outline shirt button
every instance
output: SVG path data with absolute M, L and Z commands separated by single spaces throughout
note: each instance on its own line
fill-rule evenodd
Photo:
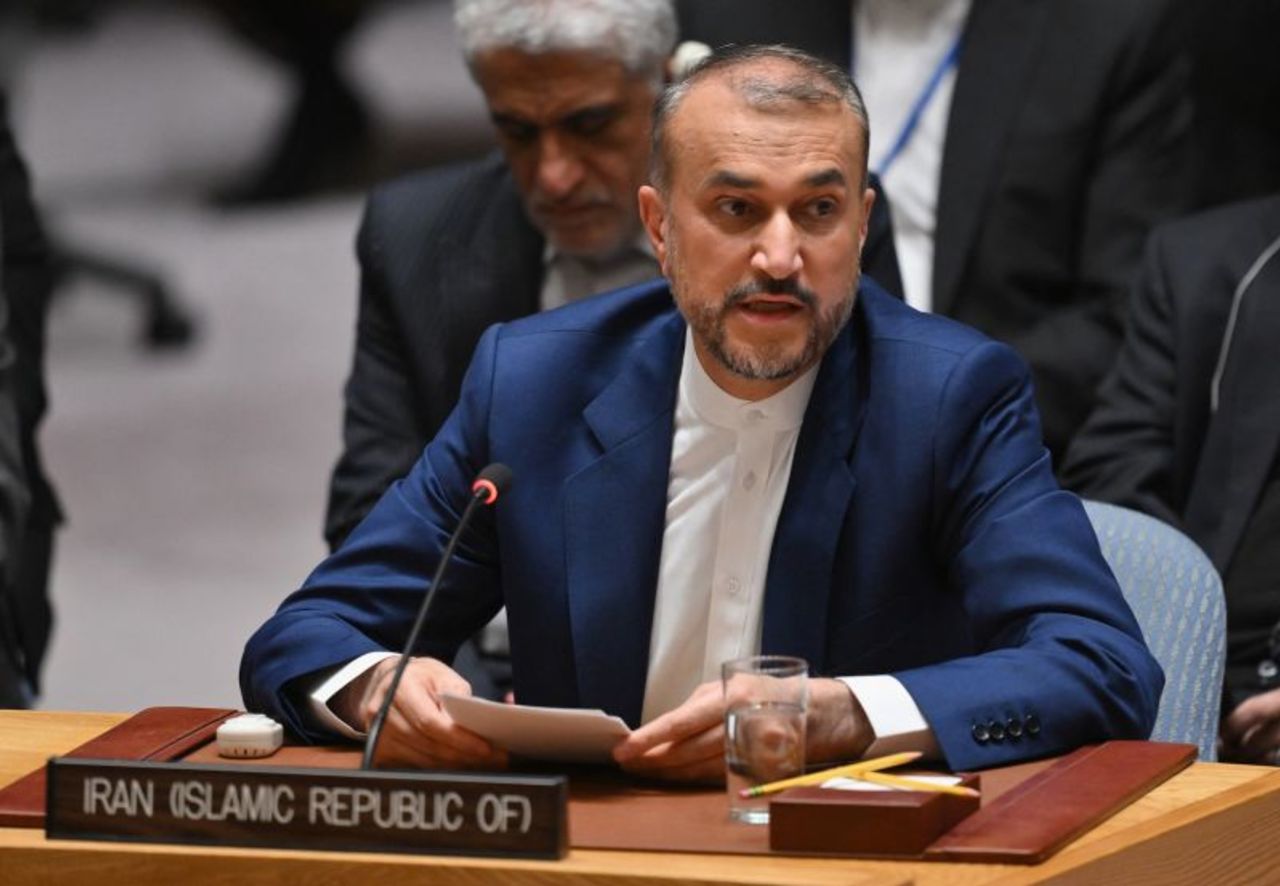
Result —
M 1014 739 L 1020 738 L 1023 733 L 1023 724 L 1021 720 L 1015 716 L 1010 716 L 1007 720 L 1005 725 L 1008 736 Z
M 735 578 L 731 577 L 726 580 L 725 584 L 726 588 L 730 594 L 737 594 L 740 589 L 740 582 Z
M 750 491 L 756 484 L 756 475 L 754 472 L 750 472 L 744 477 L 742 485 L 744 489 Z
M 987 723 L 987 729 L 991 739 L 997 742 L 1003 741 L 1006 735 L 1004 726 L 1000 721 L 992 720 Z
M 972 728 L 972 737 L 980 744 L 986 743 L 990 738 L 989 732 L 985 724 L 981 723 L 975 723 Z
M 1041 727 L 1038 717 L 1034 714 L 1028 714 L 1024 717 L 1025 731 L 1028 736 L 1034 736 L 1039 734 Z
M 759 422 L 765 418 L 764 412 L 758 409 L 753 409 L 748 414 L 748 419 L 753 422 Z

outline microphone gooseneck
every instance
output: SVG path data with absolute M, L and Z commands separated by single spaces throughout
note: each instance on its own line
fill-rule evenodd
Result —
M 510 484 L 513 476 L 510 468 L 500 463 L 491 463 L 478 474 L 472 485 L 472 494 L 441 557 L 427 593 L 419 610 L 383 701 L 369 728 L 360 768 L 367 770 L 372 769 L 374 756 L 381 732 L 397 690 L 426 620 L 426 616 L 462 533 L 479 505 L 492 506 Z

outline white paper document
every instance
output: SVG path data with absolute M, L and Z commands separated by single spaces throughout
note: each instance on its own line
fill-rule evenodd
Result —
M 610 763 L 612 748 L 631 733 L 624 720 L 597 710 L 540 707 L 506 704 L 473 697 L 444 694 L 441 699 L 444 709 L 455 722 L 510 753 L 528 758 L 564 762 Z

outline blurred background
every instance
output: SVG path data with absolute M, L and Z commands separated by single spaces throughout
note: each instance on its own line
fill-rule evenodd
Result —
M 42 3 L 6 22 L 0 54 L 14 128 L 52 237 L 61 249 L 89 260 L 72 264 L 52 304 L 47 361 L 50 409 L 41 435 L 47 468 L 68 518 L 56 539 L 51 589 L 56 617 L 40 708 L 126 711 L 157 704 L 240 706 L 236 677 L 241 646 L 252 631 L 323 555 L 321 524 L 329 472 L 339 451 L 341 388 L 351 354 L 357 275 L 352 245 L 366 186 L 398 172 L 488 150 L 490 138 L 481 100 L 456 49 L 447 1 L 370 3 L 333 54 L 341 77 L 359 99 L 362 139 L 329 152 L 327 169 L 296 182 L 269 181 L 274 153 L 276 180 L 298 171 L 283 144 L 298 97 L 298 80 L 278 58 L 261 50 L 216 3 L 130 2 Z M 103 260 L 163 284 L 176 316 L 163 329 L 150 328 L 145 299 L 110 275 L 83 272 Z M 277 200 L 272 187 L 302 191 L 299 199 Z M 331 109 L 349 98 L 320 95 L 318 103 Z

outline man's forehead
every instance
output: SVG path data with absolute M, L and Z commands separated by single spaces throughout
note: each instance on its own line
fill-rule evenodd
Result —
M 706 160 L 721 156 L 731 156 L 754 143 L 793 139 L 798 149 L 812 149 L 818 145 L 827 144 L 835 155 L 849 152 L 852 161 L 860 151 L 859 126 L 856 117 L 842 100 L 815 104 L 786 99 L 763 106 L 756 104 L 739 87 L 742 83 L 723 76 L 697 84 L 687 94 L 671 119 L 669 126 L 670 137 L 676 144 L 679 155 L 692 150 Z
M 562 50 L 534 53 L 511 47 L 499 47 L 475 55 L 472 66 L 478 85 L 488 94 L 494 92 L 555 90 L 565 93 L 579 91 L 612 90 L 646 81 L 642 77 L 627 70 L 621 61 L 604 54 L 577 50 Z

